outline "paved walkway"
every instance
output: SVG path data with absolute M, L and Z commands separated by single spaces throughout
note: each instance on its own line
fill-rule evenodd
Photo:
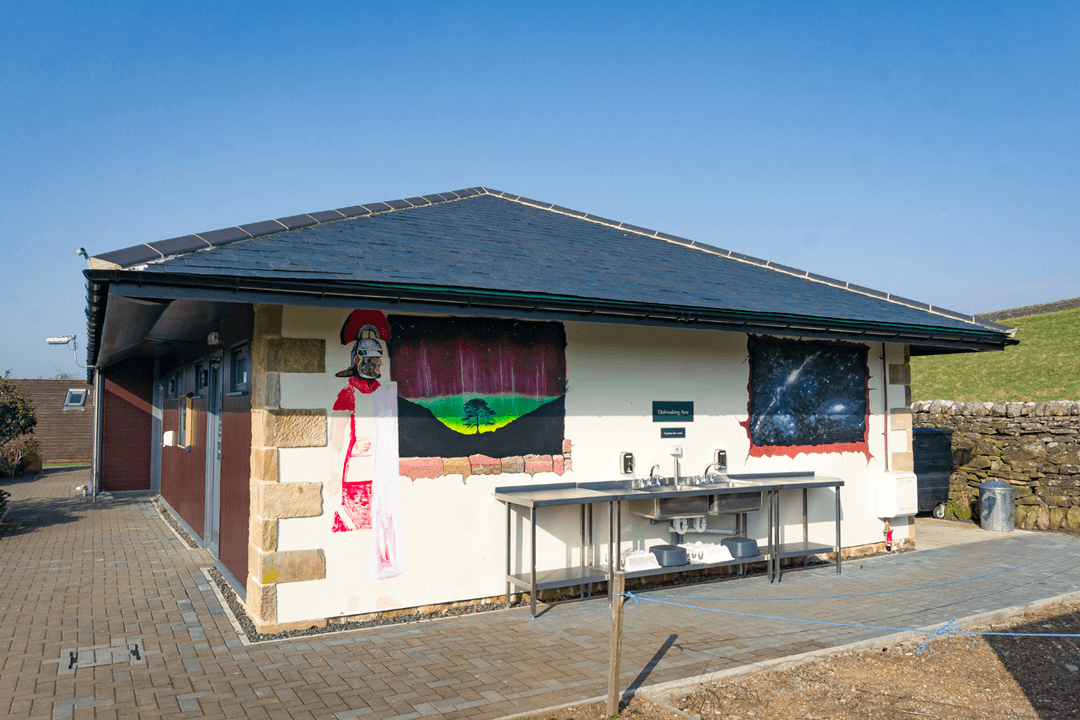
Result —
M 534 620 L 525 609 L 252 645 L 243 644 L 202 570 L 212 563 L 207 551 L 187 549 L 157 516 L 148 496 L 121 497 L 94 505 L 70 492 L 89 478 L 86 470 L 48 472 L 35 479 L 3 484 L 14 496 L 7 529 L 0 538 L 0 716 L 14 718 L 153 718 L 163 716 L 273 718 L 412 718 L 425 716 L 495 718 L 599 696 L 606 690 L 610 610 L 604 600 L 554 604 Z M 1080 590 L 1080 547 L 1046 562 L 980 580 L 902 594 L 830 600 L 783 601 L 779 598 L 849 594 L 908 588 L 1014 567 L 1080 545 L 1078 538 L 1048 533 L 1013 533 L 991 540 L 845 563 L 842 576 L 825 569 L 788 573 L 778 586 L 756 578 L 668 589 L 650 595 L 731 598 L 688 602 L 708 607 L 785 617 L 916 628 Z M 643 603 L 626 605 L 622 685 L 636 688 L 888 634 L 884 631 L 809 625 Z

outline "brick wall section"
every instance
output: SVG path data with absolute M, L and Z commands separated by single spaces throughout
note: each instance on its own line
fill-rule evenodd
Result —
M 325 373 L 325 344 L 324 340 L 281 338 L 282 306 L 256 304 L 251 349 L 253 389 L 251 407 L 251 468 L 248 563 L 246 586 L 246 604 L 259 632 L 270 633 L 326 625 L 326 620 L 277 623 L 277 587 L 280 583 L 325 579 L 325 556 L 322 550 L 278 551 L 278 521 L 290 518 L 322 515 L 322 482 L 280 482 L 278 456 L 279 448 L 326 446 L 327 439 L 326 409 L 284 409 L 280 407 L 280 373 Z
M 953 453 L 949 513 L 967 519 L 978 506 L 978 486 L 986 480 L 997 479 L 1010 483 L 1016 491 L 1016 526 L 1027 529 L 1079 531 L 1080 527 L 1080 401 L 1060 401 L 993 403 L 934 400 L 915 403 L 913 409 L 915 426 L 953 429 Z
M 31 400 L 38 423 L 32 437 L 41 443 L 44 463 L 90 463 L 92 458 L 94 414 L 94 398 L 93 387 L 80 380 L 30 379 L 12 379 L 22 394 Z M 63 410 L 64 402 L 68 389 L 81 389 L 87 392 L 86 408 Z

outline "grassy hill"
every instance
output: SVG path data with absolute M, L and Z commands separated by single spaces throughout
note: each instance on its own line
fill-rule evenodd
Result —
M 913 400 L 946 399 L 960 401 L 983 401 L 1002 402 L 1022 400 L 1080 400 L 1080 308 L 1063 311 L 999 321 L 1006 325 L 1021 327 L 1016 336 L 1020 343 L 1001 352 L 994 352 L 918 357 L 911 358 Z

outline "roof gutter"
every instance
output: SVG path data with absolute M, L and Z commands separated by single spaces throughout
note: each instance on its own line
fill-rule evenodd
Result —
M 189 298 L 225 302 L 313 305 L 349 307 L 362 303 L 368 308 L 404 312 L 443 312 L 471 315 L 497 314 L 523 318 L 705 328 L 750 333 L 769 333 L 856 341 L 889 342 L 938 349 L 930 352 L 954 352 L 996 350 L 1018 343 L 1010 334 L 973 326 L 970 330 L 801 316 L 794 314 L 759 313 L 565 296 L 402 284 L 368 283 L 345 281 L 291 281 L 231 276 L 185 276 L 138 271 L 110 270 L 85 270 L 88 281 L 88 365 L 96 361 L 108 293 L 155 299 Z

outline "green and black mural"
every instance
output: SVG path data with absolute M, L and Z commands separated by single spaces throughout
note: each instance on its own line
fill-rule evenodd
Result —
M 566 375 L 565 354 L 565 333 L 561 323 L 516 321 L 484 318 L 389 316 L 393 340 L 390 344 L 391 371 L 399 392 L 399 446 L 401 457 L 457 457 L 479 454 L 498 457 L 532 454 L 560 454 L 564 432 Z

